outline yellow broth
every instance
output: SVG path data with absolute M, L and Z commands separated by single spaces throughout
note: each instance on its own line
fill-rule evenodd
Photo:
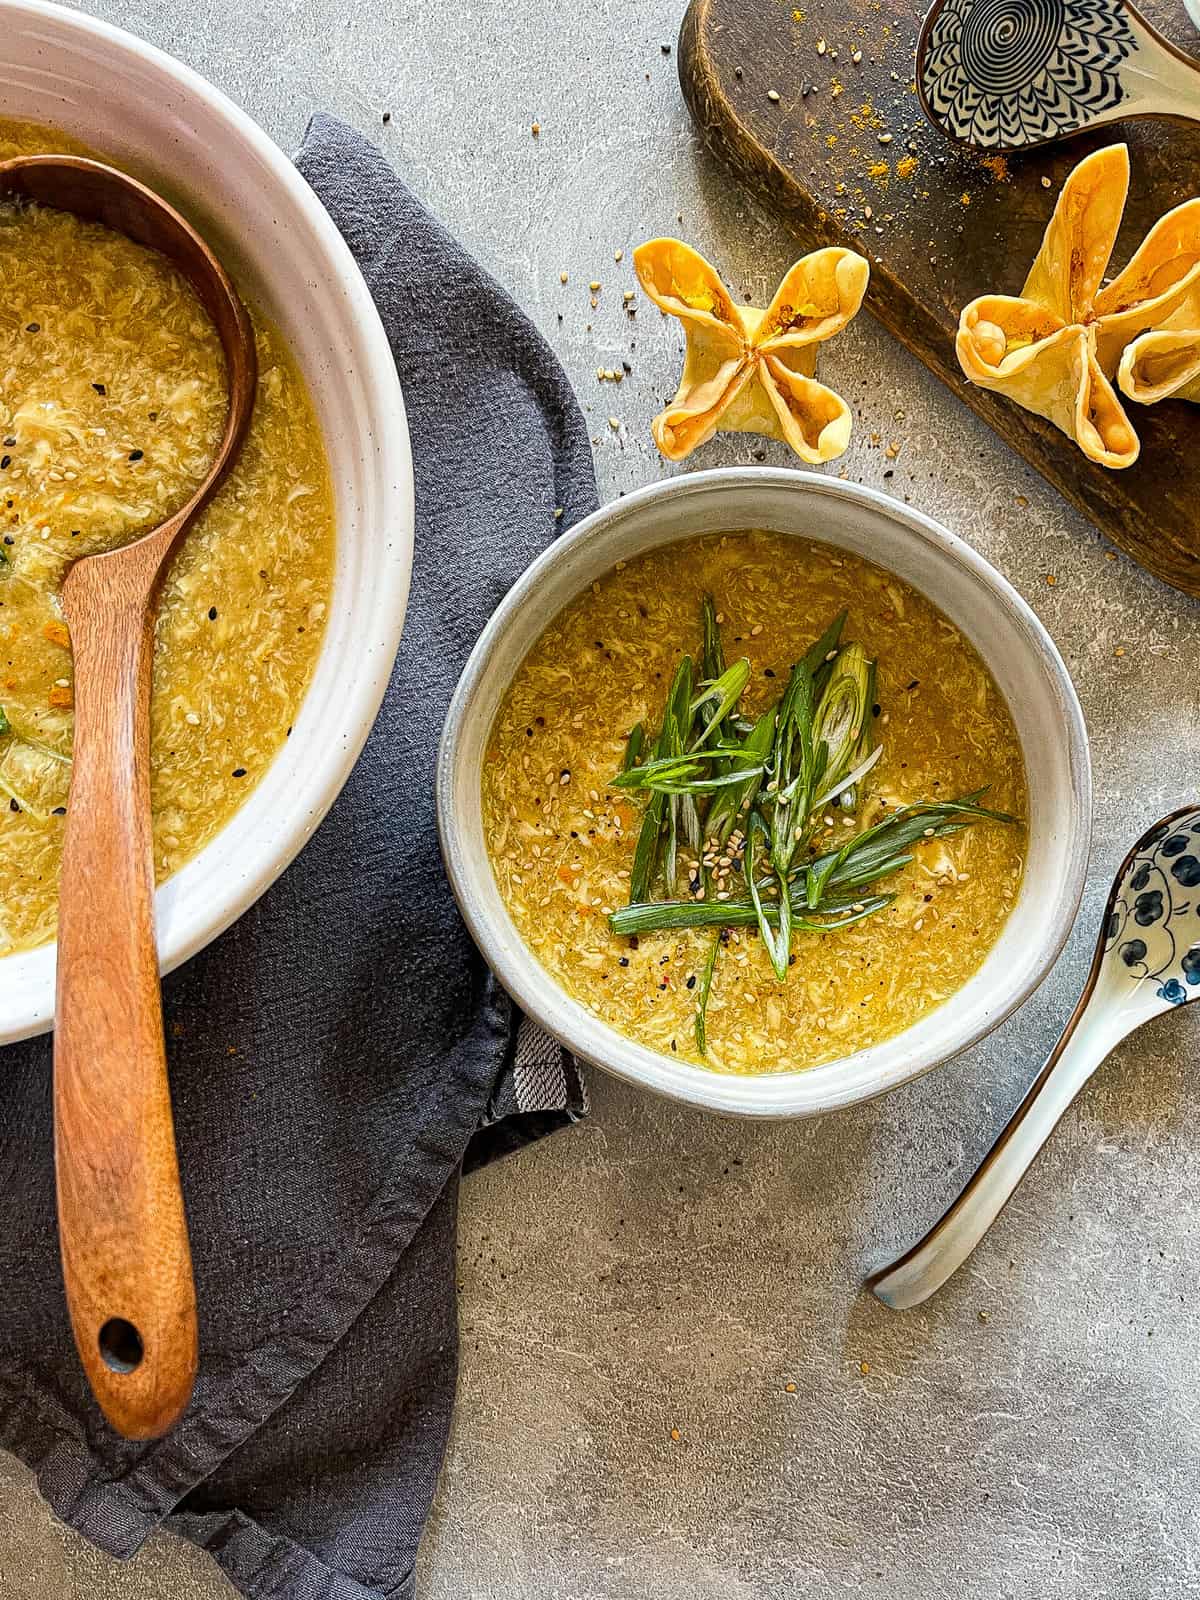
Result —
M 498 887 L 521 935 L 553 978 L 601 1020 L 651 1049 L 733 1073 L 764 1073 L 806 1068 L 869 1047 L 912 1025 L 953 994 L 978 969 L 1007 919 L 1021 885 L 1025 827 L 988 822 L 913 845 L 914 862 L 879 885 L 897 896 L 893 904 L 858 924 L 826 934 L 795 934 L 787 981 L 778 982 L 755 929 L 732 929 L 717 962 L 707 1021 L 707 1056 L 698 1055 L 694 1029 L 696 998 L 713 931 L 687 930 L 618 937 L 609 930 L 606 915 L 626 900 L 643 799 L 608 787 L 621 765 L 628 731 L 639 721 L 657 731 L 668 686 L 682 652 L 699 655 L 701 597 L 715 597 L 728 661 L 745 655 L 753 667 L 743 706 L 755 717 L 780 696 L 792 665 L 844 607 L 849 611 L 844 640 L 858 640 L 877 661 L 877 738 L 885 752 L 865 780 L 857 815 L 825 809 L 815 845 L 823 849 L 880 819 L 890 805 L 956 798 L 986 786 L 984 805 L 1025 817 L 1026 791 L 1021 750 L 1004 700 L 972 646 L 927 599 L 879 567 L 827 547 L 772 533 L 753 531 L 686 540 L 620 566 L 564 610 L 547 628 L 518 671 L 492 729 L 482 780 L 483 821 Z
M 116 547 L 153 528 L 186 501 L 207 472 L 223 423 L 226 400 L 223 354 L 216 333 L 187 283 L 164 258 L 109 230 L 51 209 L 0 202 L 0 626 L 0 701 L 7 726 L 0 736 L 0 953 L 32 947 L 52 937 L 72 737 L 72 660 L 59 595 L 66 568 L 79 556 Z M 301 375 L 277 330 L 254 315 L 261 380 L 249 438 L 228 482 L 188 535 L 167 573 L 156 631 L 151 729 L 155 865 L 161 880 L 194 856 L 242 804 L 287 737 L 319 652 L 332 583 L 335 532 L 331 484 L 318 424 Z M 80 147 L 36 126 L 0 122 L 0 157 Z

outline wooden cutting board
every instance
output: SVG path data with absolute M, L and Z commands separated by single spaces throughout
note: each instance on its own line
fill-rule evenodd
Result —
M 1200 407 L 1180 402 L 1128 408 L 1143 445 L 1136 465 L 1117 473 L 1096 466 L 1050 424 L 964 381 L 953 352 L 959 308 L 983 291 L 1018 293 L 1038 246 L 1060 184 L 1074 163 L 1092 149 L 1124 138 L 1130 146 L 1134 178 L 1112 270 L 1117 270 L 1160 214 L 1200 190 L 1200 126 L 1136 121 L 1026 155 L 990 158 L 952 144 L 922 115 L 913 82 L 915 45 L 924 8 L 909 0 L 692 0 L 679 37 L 679 73 L 688 106 L 707 145 L 792 224 L 806 249 L 829 244 L 853 245 L 873 263 L 867 304 L 879 320 L 1109 537 L 1165 582 L 1200 597 Z M 1163 34 L 1200 56 L 1200 41 L 1179 0 L 1146 0 L 1140 9 Z

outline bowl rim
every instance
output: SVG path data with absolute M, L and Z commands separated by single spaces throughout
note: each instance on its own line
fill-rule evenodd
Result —
M 456 902 L 474 941 L 496 977 L 520 1008 L 570 1051 L 619 1078 L 676 1101 L 723 1114 L 750 1118 L 791 1118 L 820 1115 L 888 1093 L 967 1051 L 1019 1008 L 1044 981 L 1070 935 L 1086 881 L 1092 821 L 1092 783 L 1088 736 L 1076 690 L 1059 652 L 1039 618 L 1006 578 L 973 548 L 934 519 L 873 488 L 792 468 L 763 467 L 715 467 L 650 484 L 602 507 L 564 533 L 532 562 L 492 614 L 463 669 L 446 717 L 437 761 L 436 810 L 443 858 Z M 868 1092 L 832 1089 L 818 1097 L 803 1087 L 866 1051 L 796 1072 L 755 1075 L 714 1073 L 689 1062 L 679 1062 L 631 1040 L 588 1012 L 544 968 L 519 935 L 512 941 L 501 937 L 474 883 L 471 855 L 465 848 L 454 796 L 458 751 L 477 691 L 491 668 L 493 652 L 514 616 L 535 596 L 544 576 L 603 528 L 608 529 L 657 501 L 699 501 L 728 489 L 769 487 L 841 498 L 884 517 L 979 581 L 1023 628 L 1056 689 L 1065 715 L 1071 810 L 1061 892 L 1039 957 L 1026 976 L 946 1049 L 896 1050 L 896 1065 Z M 747 1103 L 747 1085 L 793 1083 L 797 1092 L 769 1103 Z M 876 1051 L 899 1045 L 908 1029 L 870 1048 Z M 489 859 L 474 869 L 491 873 Z
M 339 286 L 360 339 L 359 381 L 377 425 L 377 466 L 371 469 L 378 506 L 377 531 L 388 530 L 373 578 L 372 637 L 345 677 L 340 730 L 311 753 L 303 800 L 255 853 L 243 852 L 237 869 L 204 894 L 196 892 L 196 870 L 253 800 L 255 791 L 204 848 L 156 890 L 160 972 L 166 974 L 188 960 L 244 914 L 298 855 L 343 788 L 373 726 L 390 678 L 405 622 L 414 552 L 415 516 L 411 444 L 398 372 L 379 313 L 354 256 L 326 209 L 283 149 L 232 99 L 188 65 L 123 28 L 49 0 L 0 0 L 0 19 L 22 26 L 46 24 L 49 44 L 51 29 L 102 43 L 105 49 L 152 73 L 183 106 L 193 105 L 227 130 L 231 143 L 239 145 L 292 205 Z M 3 959 L 30 963 L 34 970 L 10 982 L 0 1013 L 0 1045 L 45 1032 L 53 1025 L 56 940 Z M 316 683 L 327 644 L 324 640 L 313 670 Z M 312 688 L 311 682 L 296 714 L 300 714 Z

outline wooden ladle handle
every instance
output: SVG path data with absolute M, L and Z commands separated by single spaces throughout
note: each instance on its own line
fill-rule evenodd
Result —
M 164 1047 L 155 929 L 148 744 L 155 584 L 162 555 L 154 540 L 145 540 L 145 562 L 132 562 L 130 549 L 107 572 L 105 556 L 80 563 L 70 571 L 62 592 L 75 663 L 76 731 L 60 884 L 55 1055 L 55 1144 L 60 1232 L 66 1294 L 76 1341 L 92 1389 L 110 1423 L 127 1438 L 158 1437 L 179 1418 L 190 1398 L 197 1366 L 196 1298 L 176 1153 Z

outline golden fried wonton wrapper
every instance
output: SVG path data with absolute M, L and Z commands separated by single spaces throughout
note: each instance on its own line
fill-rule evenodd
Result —
M 1080 162 L 1066 180 L 1020 296 L 985 295 L 968 304 L 961 313 L 956 349 L 962 370 L 973 383 L 1003 393 L 1028 410 L 1045 417 L 1073 438 L 1090 459 L 1109 468 L 1126 468 L 1138 458 L 1139 440 L 1111 382 L 1127 345 L 1152 331 L 1171 325 L 1200 305 L 1200 197 L 1183 203 L 1156 222 L 1123 272 L 1102 287 L 1130 185 L 1128 150 L 1123 144 L 1104 148 Z
M 652 433 L 663 456 L 680 461 L 718 431 L 751 432 L 786 441 L 804 461 L 815 464 L 833 459 L 845 451 L 851 431 L 851 410 L 837 394 L 815 380 L 817 345 L 838 333 L 859 310 L 869 278 L 868 261 L 846 248 L 826 248 L 807 255 L 789 269 L 766 310 L 736 304 L 713 267 L 688 245 L 670 237 L 646 242 L 633 253 L 636 271 L 646 293 L 661 309 L 683 321 L 687 342 L 683 372 L 674 401 L 653 421 Z
M 1200 403 L 1200 326 L 1187 329 L 1150 331 L 1134 341 L 1123 353 L 1118 377 L 1121 389 L 1130 398 L 1142 404 L 1152 404 L 1165 399 L 1180 399 Z

